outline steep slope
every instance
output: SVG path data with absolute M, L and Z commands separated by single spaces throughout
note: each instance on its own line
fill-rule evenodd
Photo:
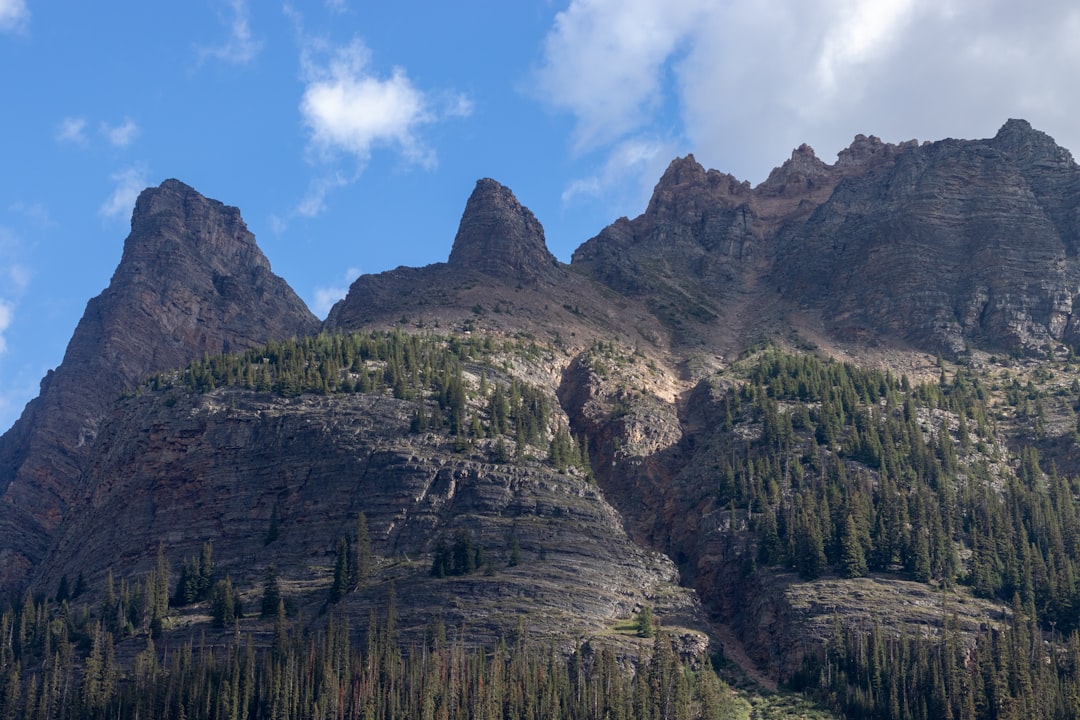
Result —
M 393 587 L 404 642 L 421 642 L 435 617 L 451 628 L 468 627 L 470 645 L 510 636 L 519 622 L 539 637 L 553 638 L 567 648 L 654 602 L 669 622 L 703 626 L 692 599 L 676 589 L 677 572 L 668 559 L 635 546 L 624 533 L 620 517 L 580 472 L 561 472 L 544 461 L 545 447 L 516 447 L 512 437 L 503 438 L 512 456 L 523 452 L 525 460 L 498 459 L 495 439 L 476 439 L 459 451 L 446 430 L 411 431 L 419 402 L 379 394 L 305 395 L 290 399 L 224 387 L 206 395 L 148 393 L 124 402 L 117 417 L 105 426 L 77 516 L 63 526 L 59 537 L 35 578 L 35 586 L 55 591 L 62 577 L 81 577 L 98 598 L 108 572 L 133 585 L 154 567 L 154 550 L 160 542 L 173 569 L 212 542 L 218 577 L 230 576 L 251 607 L 257 607 L 266 570 L 273 564 L 290 603 L 303 610 L 304 623 L 316 622 L 327 605 L 341 539 L 351 539 L 361 512 L 370 530 L 374 569 L 336 606 L 360 632 L 372 610 L 381 610 Z M 433 559 L 440 545 L 450 549 L 461 536 L 483 553 L 473 573 L 432 577 Z M 425 402 L 428 418 L 441 415 L 437 403 Z M 491 384 L 503 383 L 491 369 Z
M 1076 245 L 1080 237 L 1077 209 L 1080 172 L 1069 153 L 1023 121 L 1010 121 L 989 141 L 943 141 L 907 149 L 887 171 L 842 184 L 803 224 L 785 227 L 779 234 L 772 284 L 783 289 L 790 303 L 815 309 L 834 335 L 848 340 L 882 339 L 905 342 L 932 352 L 963 353 L 970 346 L 995 350 L 1040 351 L 1047 342 L 1080 342 L 1074 310 L 1080 274 Z
M 1078 259 L 1080 171 L 1069 153 L 1022 120 L 1010 120 L 993 139 L 891 144 L 861 135 L 828 166 L 805 145 L 755 189 L 715 170 L 706 172 L 691 156 L 674 161 L 657 186 L 646 212 L 634 220 L 618 220 L 574 252 L 572 267 L 624 293 L 643 298 L 685 347 L 735 351 L 760 340 L 809 330 L 824 341 L 857 346 L 877 343 L 955 356 L 971 348 L 1042 353 L 1045 343 L 1080 341 L 1073 309 L 1080 272 Z
M 174 179 L 139 195 L 122 258 L 107 289 L 89 302 L 69 344 L 62 364 L 42 381 L 41 395 L 29 404 L 18 422 L 0 440 L 0 594 L 18 593 L 32 565 L 42 559 L 50 537 L 78 490 L 78 479 L 90 456 L 100 424 L 117 398 L 151 372 L 182 365 L 202 355 L 239 350 L 267 340 L 309 333 L 318 328 L 316 319 L 282 279 L 274 275 L 237 209 L 206 198 Z

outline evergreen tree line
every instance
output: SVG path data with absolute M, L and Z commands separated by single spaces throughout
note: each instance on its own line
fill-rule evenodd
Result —
M 272 342 L 242 353 L 204 357 L 180 371 L 155 374 L 147 384 L 152 391 L 164 391 L 181 388 L 192 393 L 204 393 L 227 386 L 291 397 L 306 393 L 385 393 L 416 404 L 411 423 L 412 432 L 447 432 L 453 438 L 455 451 L 463 451 L 480 440 L 491 439 L 496 463 L 524 459 L 527 446 L 548 447 L 547 459 L 562 472 L 576 467 L 591 475 L 587 447 L 552 422 L 553 407 L 545 391 L 514 378 L 502 383 L 488 378 L 496 374 L 494 358 L 497 353 L 537 356 L 541 349 L 533 343 L 496 343 L 492 337 L 467 338 L 412 334 L 398 331 L 326 335 Z M 481 365 L 480 387 L 470 389 L 462 371 L 466 362 Z M 513 452 L 505 439 L 513 438 Z
M 940 632 L 927 638 L 924 628 L 911 628 L 899 634 L 886 632 L 878 625 L 868 632 L 852 628 L 842 628 L 838 619 L 824 653 L 808 658 L 795 684 L 803 689 L 818 692 L 847 718 L 878 718 L 882 720 L 1064 720 L 1080 717 L 1080 635 L 1075 631 L 1066 637 L 1055 634 L 1045 637 L 1032 617 L 1026 614 L 1017 596 L 1014 600 L 1008 627 L 994 627 L 987 623 L 974 638 L 961 632 L 956 615 L 947 611 Z
M 460 576 L 467 575 L 479 569 L 484 568 L 486 564 L 482 545 L 474 541 L 469 530 L 461 529 L 455 535 L 453 543 L 448 546 L 444 540 L 440 540 L 436 545 L 430 574 L 435 577 Z M 491 566 L 487 564 L 488 572 L 492 570 Z
M 147 385 L 154 391 L 182 388 L 192 393 L 206 393 L 218 387 L 236 387 L 292 397 L 303 393 L 374 392 L 388 391 L 396 397 L 407 399 L 424 392 L 446 393 L 453 377 L 460 377 L 461 365 L 466 362 L 488 363 L 496 353 L 527 352 L 524 347 L 508 342 L 498 346 L 490 336 L 479 338 L 411 334 L 396 329 L 388 332 L 321 334 L 298 339 L 276 340 L 240 353 L 205 356 L 182 370 L 160 373 L 152 377 Z
M 747 517 L 755 542 L 740 549 L 747 572 L 759 564 L 789 567 L 810 580 L 830 570 L 852 578 L 872 572 L 897 572 L 919 581 L 969 585 L 976 594 L 1008 603 L 1015 593 L 1043 629 L 1075 630 L 1080 602 L 1080 518 L 1077 511 L 1078 479 L 1061 477 L 1052 467 L 1043 469 L 1035 447 L 1021 448 L 1013 472 L 1004 462 L 992 467 L 994 438 L 984 388 L 962 368 L 951 380 L 914 386 L 887 373 L 771 351 L 748 370 L 748 382 L 725 393 L 718 409 L 724 427 L 755 423 L 761 428 L 754 441 L 731 439 L 717 454 L 717 503 Z M 962 565 L 961 552 L 971 558 Z
M 622 666 L 609 646 L 593 653 L 579 650 L 568 659 L 552 647 L 528 642 L 520 630 L 514 642 L 486 649 L 447 642 L 445 629 L 433 622 L 428 641 L 417 647 L 402 647 L 396 633 L 394 599 L 392 593 L 383 620 L 377 623 L 373 613 L 363 650 L 355 643 L 348 622 L 332 614 L 325 629 L 309 633 L 287 620 L 283 603 L 279 603 L 268 645 L 261 647 L 237 632 L 222 646 L 207 645 L 206 639 L 192 640 L 162 653 L 150 637 L 130 668 L 121 668 L 116 660 L 114 635 L 99 621 L 93 624 L 84 650 L 58 628 L 44 650 L 15 630 L 22 625 L 35 626 L 45 604 L 33 604 L 4 613 L 0 622 L 0 719 L 92 720 L 118 718 L 205 719 L 377 718 L 419 720 L 466 718 L 661 720 L 720 720 L 736 717 L 737 699 L 706 662 L 694 667 L 678 659 L 666 634 L 658 633 L 650 656 L 640 655 L 633 673 Z

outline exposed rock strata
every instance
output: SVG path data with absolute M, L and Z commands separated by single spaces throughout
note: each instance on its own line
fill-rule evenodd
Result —
M 177 367 L 203 355 L 240 350 L 269 340 L 314 332 L 318 321 L 283 280 L 274 274 L 236 209 L 208 199 L 177 180 L 144 191 L 138 199 L 122 258 L 107 289 L 91 300 L 70 341 L 62 364 L 43 380 L 41 395 L 30 403 L 17 424 L 0 439 L 0 594 L 18 591 L 32 565 L 41 560 L 52 534 L 78 490 L 79 477 L 89 458 L 102 421 L 118 397 L 151 372 Z
M 512 634 L 520 617 L 535 632 L 561 637 L 568 647 L 626 617 L 678 581 L 676 569 L 666 558 L 635 546 L 623 531 L 621 518 L 585 478 L 561 474 L 537 463 L 493 464 L 483 448 L 471 454 L 452 453 L 445 435 L 409 433 L 413 403 L 382 396 L 358 395 L 280 399 L 236 390 L 219 390 L 207 396 L 183 397 L 153 392 L 124 402 L 103 432 L 77 513 L 66 524 L 36 578 L 40 587 L 55 587 L 61 576 L 83 575 L 89 587 L 103 588 L 106 572 L 135 579 L 149 571 L 160 542 L 174 567 L 212 541 L 219 575 L 229 574 L 238 588 L 259 588 L 268 565 L 275 564 L 284 586 L 301 588 L 289 598 L 314 610 L 325 604 L 338 541 L 352 533 L 360 511 L 366 515 L 377 563 L 362 592 L 350 593 L 340 606 L 362 629 L 370 610 L 384 603 L 391 584 L 397 589 L 400 626 L 408 642 L 422 640 L 428 621 L 440 616 L 448 628 L 467 627 L 471 642 L 492 642 Z M 432 553 L 439 541 L 450 545 L 458 531 L 468 532 L 492 570 L 434 580 L 430 575 Z M 665 602 L 664 615 L 701 626 L 701 618 L 689 597 Z M 274 513 L 279 527 L 276 540 L 266 542 Z M 521 558 L 510 564 L 515 543 Z

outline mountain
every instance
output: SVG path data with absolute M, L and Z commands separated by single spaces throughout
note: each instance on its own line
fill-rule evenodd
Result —
M 332 632 L 341 617 L 355 647 L 383 643 L 372 618 L 384 611 L 402 648 L 438 648 L 431 638 L 455 627 L 462 646 L 499 647 L 499 639 L 528 637 L 594 668 L 605 651 L 629 669 L 666 647 L 624 631 L 637 618 L 655 616 L 688 662 L 708 649 L 754 682 L 802 688 L 849 717 L 972 717 L 1006 697 L 1025 716 L 1065 716 L 1066 688 L 1080 689 L 1080 675 L 1061 647 L 1080 647 L 1080 566 L 1078 321 L 1073 317 L 1080 286 L 1080 170 L 1066 150 L 1022 120 L 1009 120 L 992 139 L 890 144 L 862 134 L 829 165 L 803 144 L 756 188 L 684 156 L 670 163 L 642 216 L 618 219 L 561 262 L 548 252 L 541 224 L 507 187 L 480 179 L 467 201 L 446 262 L 361 276 L 320 326 L 262 257 L 237 212 L 171 180 L 139 197 L 122 260 L 107 291 L 90 303 L 63 362 L 0 444 L 3 588 L 69 601 L 72 638 L 108 630 L 120 655 L 132 659 L 154 634 L 173 646 L 206 631 L 212 646 L 233 643 L 234 629 L 212 627 L 224 598 L 257 608 L 274 578 L 298 632 Z M 280 650 L 281 623 L 247 614 L 239 623 L 258 646 Z
M 0 441 L 0 487 L 4 492 L 0 510 L 0 594 L 18 593 L 33 566 L 41 560 L 69 505 L 81 493 L 80 476 L 92 457 L 96 437 L 120 394 L 133 390 L 149 373 L 181 366 L 203 355 L 236 351 L 277 338 L 305 335 L 317 330 L 318 321 L 283 280 L 274 274 L 236 209 L 208 199 L 174 179 L 139 195 L 121 260 L 105 292 L 90 301 L 70 341 L 61 365 L 41 382 L 41 393 Z
M 655 311 L 685 343 L 736 349 L 747 346 L 761 327 L 820 333 L 827 340 L 865 345 L 877 342 L 956 356 L 970 347 L 1036 353 L 1048 342 L 1076 343 L 1077 327 L 1072 314 L 1076 296 L 1079 170 L 1069 153 L 1023 120 L 1010 120 L 992 140 L 891 144 L 859 135 L 830 167 L 802 145 L 756 189 L 715 171 L 706 171 L 690 156 L 674 161 L 662 178 L 645 213 L 633 221 L 619 220 L 575 251 L 572 265 L 624 293 L 649 297 Z

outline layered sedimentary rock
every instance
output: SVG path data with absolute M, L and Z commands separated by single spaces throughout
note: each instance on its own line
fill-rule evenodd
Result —
M 176 179 L 142 192 L 137 202 L 122 257 L 107 289 L 90 302 L 70 341 L 62 364 L 42 381 L 41 395 L 29 404 L 18 422 L 0 440 L 0 593 L 18 592 L 32 565 L 42 559 L 53 532 L 78 491 L 80 475 L 92 453 L 101 423 L 118 397 L 152 372 L 177 367 L 203 355 L 240 350 L 267 340 L 311 333 L 318 322 L 287 284 L 273 272 L 236 208 L 206 198 Z

